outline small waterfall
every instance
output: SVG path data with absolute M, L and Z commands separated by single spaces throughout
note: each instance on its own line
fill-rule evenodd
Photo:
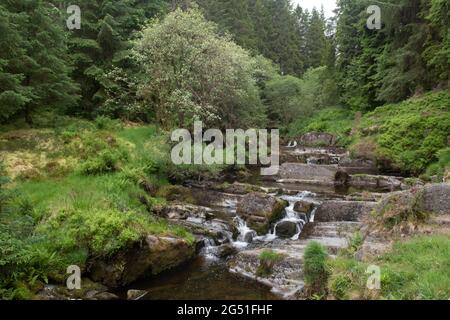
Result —
M 254 241 L 270 242 L 278 238 L 276 231 L 279 224 L 287 221 L 296 224 L 296 233 L 291 238 L 291 240 L 298 240 L 305 224 L 313 221 L 314 215 L 316 208 L 314 208 L 309 218 L 305 214 L 297 213 L 294 209 L 295 204 L 299 201 L 307 201 L 313 203 L 317 203 L 313 198 L 317 195 L 308 191 L 304 191 L 293 196 L 285 195 L 280 198 L 289 202 L 289 206 L 285 208 L 285 216 L 280 221 L 276 222 L 274 226 L 266 235 L 258 236 L 256 232 L 247 226 L 247 224 L 244 220 L 237 216 L 234 218 L 239 234 L 236 241 L 233 242 L 233 245 L 238 248 L 244 248 L 248 246 L 248 244 Z
M 317 207 L 315 207 L 311 213 L 309 218 L 309 222 L 314 222 L 314 217 L 317 210 Z
M 206 258 L 208 260 L 217 260 L 218 258 L 216 254 L 217 252 L 217 247 L 215 242 L 214 239 L 210 238 L 206 238 L 203 240 L 204 244 L 204 245 L 200 252 L 200 254 Z
M 303 201 L 307 200 L 314 203 L 313 197 L 317 196 L 313 193 L 308 191 L 303 191 L 294 196 L 283 196 L 280 198 L 289 202 L 289 206 L 285 209 L 286 213 L 284 218 L 276 223 L 273 229 L 269 234 L 269 239 L 273 239 L 277 237 L 276 233 L 277 227 L 280 223 L 288 221 L 296 224 L 296 234 L 291 237 L 291 240 L 298 240 L 300 236 L 302 230 L 305 224 L 311 221 L 310 218 L 307 217 L 298 213 L 294 210 L 295 203 L 299 201 Z
M 246 222 L 242 219 L 237 216 L 233 219 L 236 221 L 237 227 L 239 234 L 236 241 L 233 242 L 234 246 L 241 248 L 246 247 L 257 235 L 257 233 L 253 230 L 248 227 Z

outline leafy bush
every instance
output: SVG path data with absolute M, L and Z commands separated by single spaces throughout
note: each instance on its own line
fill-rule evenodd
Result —
M 348 292 L 352 285 L 352 281 L 350 277 L 347 275 L 338 275 L 335 277 L 331 279 L 329 289 L 331 294 L 337 299 L 342 300 L 348 298 Z
M 395 169 L 408 173 L 419 175 L 432 163 L 438 160 L 438 151 L 446 147 L 448 136 L 450 132 L 450 93 L 443 91 L 435 93 L 430 93 L 418 98 L 413 98 L 398 104 L 382 106 L 363 116 L 361 124 L 361 138 L 370 137 L 376 144 L 376 158 Z
M 326 294 L 329 275 L 329 272 L 327 264 L 328 254 L 325 248 L 319 243 L 315 241 L 310 241 L 305 249 L 304 260 L 304 270 L 305 284 L 311 296 L 315 295 L 322 296 L 322 297 Z
M 124 158 L 124 154 L 123 154 L 109 150 L 104 150 L 95 157 L 91 158 L 84 162 L 81 166 L 81 172 L 88 175 L 102 174 L 106 173 L 113 172 L 119 169 L 119 162 Z
M 444 148 L 446 149 L 438 150 L 437 155 L 438 161 L 432 164 L 427 168 L 426 175 L 427 177 L 436 176 L 437 176 L 439 180 L 443 180 L 447 172 L 446 180 L 450 180 L 450 175 L 449 177 L 448 172 L 450 172 L 450 148 Z
M 147 77 L 141 77 L 139 94 L 156 115 L 156 119 L 166 128 L 179 127 L 187 128 L 198 118 L 211 126 L 245 128 L 264 124 L 265 116 L 254 74 L 257 70 L 255 60 L 248 52 L 232 42 L 228 36 L 220 36 L 217 25 L 206 20 L 198 9 L 191 9 L 184 11 L 177 9 L 160 20 L 155 19 L 143 30 L 141 39 L 136 42 L 134 49 L 134 56 Z M 173 68 L 173 61 L 177 61 L 177 67 Z
M 119 120 L 113 119 L 103 116 L 97 116 L 94 122 L 98 130 L 108 130 L 112 131 L 119 130 L 123 127 L 122 126 Z

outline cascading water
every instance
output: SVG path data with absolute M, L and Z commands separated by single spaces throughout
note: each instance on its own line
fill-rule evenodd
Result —
M 236 247 L 245 247 L 252 241 L 270 242 L 278 238 L 277 233 L 277 227 L 284 222 L 293 222 L 296 226 L 296 233 L 289 239 L 294 240 L 298 240 L 305 224 L 313 221 L 314 215 L 316 209 L 313 210 L 310 216 L 306 216 L 305 214 L 297 213 L 294 209 L 295 204 L 299 201 L 306 201 L 317 204 L 317 200 L 314 200 L 315 194 L 307 191 L 303 191 L 294 196 L 290 196 L 286 195 L 281 197 L 281 199 L 288 201 L 290 205 L 285 210 L 285 216 L 275 224 L 273 228 L 265 235 L 261 236 L 257 236 L 256 232 L 248 227 L 245 221 L 238 217 L 235 218 L 235 219 L 239 233 L 238 239 L 234 243 Z
M 284 218 L 276 223 L 273 229 L 270 233 L 268 237 L 265 237 L 265 241 L 277 238 L 277 229 L 278 225 L 284 222 L 290 222 L 295 223 L 296 227 L 296 233 L 291 238 L 291 240 L 298 240 L 300 236 L 302 230 L 305 224 L 311 221 L 306 215 L 297 213 L 294 209 L 296 202 L 301 201 L 306 201 L 310 202 L 315 203 L 314 197 L 317 195 L 308 191 L 303 191 L 294 196 L 283 196 L 280 198 L 289 202 L 289 206 L 285 210 L 286 213 Z
M 237 215 L 234 219 L 237 225 L 237 228 L 239 233 L 236 241 L 233 242 L 234 246 L 238 248 L 242 248 L 247 246 L 247 245 L 253 241 L 253 240 L 257 235 L 257 233 L 253 230 L 248 227 L 246 222 L 242 219 L 239 217 Z

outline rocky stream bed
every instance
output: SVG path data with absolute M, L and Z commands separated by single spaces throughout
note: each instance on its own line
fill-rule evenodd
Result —
M 314 239 L 327 248 L 332 258 L 339 249 L 347 247 L 349 240 L 358 230 L 364 232 L 372 210 L 392 194 L 407 193 L 410 188 L 424 188 L 424 204 L 429 210 L 440 213 L 437 224 L 450 225 L 450 184 L 424 185 L 418 181 L 411 182 L 402 177 L 378 175 L 374 162 L 362 159 L 351 159 L 346 150 L 334 147 L 309 147 L 319 141 L 333 144 L 332 138 L 307 136 L 291 142 L 281 150 L 281 167 L 278 175 L 271 177 L 252 176 L 245 181 L 226 183 L 212 183 L 185 182 L 195 200 L 196 205 L 175 203 L 159 209 L 156 213 L 172 222 L 187 227 L 196 237 L 195 249 L 178 239 L 162 239 L 150 237 L 134 251 L 126 253 L 109 261 L 95 262 L 90 269 L 92 279 L 113 289 L 114 297 L 136 299 L 304 299 L 303 256 L 307 243 Z M 390 242 L 376 235 L 368 234 L 358 255 L 360 258 L 381 253 L 390 248 Z M 260 275 L 260 254 L 268 248 L 283 258 L 275 262 L 270 274 Z M 165 269 L 172 269 L 154 276 L 141 277 L 156 265 L 155 260 Z M 154 275 L 157 270 L 151 270 Z

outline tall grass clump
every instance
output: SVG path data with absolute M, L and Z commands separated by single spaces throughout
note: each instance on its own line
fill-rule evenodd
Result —
M 328 265 L 327 267 L 328 254 L 325 248 L 319 243 L 315 241 L 310 241 L 305 249 L 304 260 L 304 270 L 305 284 L 308 292 L 310 296 L 315 297 L 321 298 L 325 296 L 327 292 L 327 287 L 329 275 Z

